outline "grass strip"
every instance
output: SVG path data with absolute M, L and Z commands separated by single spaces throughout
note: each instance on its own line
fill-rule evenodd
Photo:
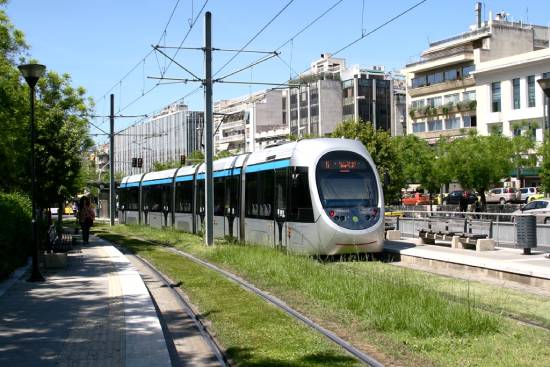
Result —
M 182 257 L 175 256 L 158 246 L 151 245 L 134 239 L 127 239 L 120 235 L 104 234 L 102 237 L 120 244 L 151 262 L 155 267 L 178 283 L 182 282 L 180 286 L 200 311 L 200 317 L 208 319 L 212 324 L 212 328 L 229 356 L 237 365 L 260 366 L 359 366 L 359 362 L 323 337 L 234 283 L 225 279 L 217 273 Z
M 512 366 L 518 365 L 547 366 L 550 359 L 550 350 L 544 346 L 550 344 L 550 336 L 548 332 L 519 325 L 479 310 L 480 294 L 476 292 L 477 283 L 469 282 L 465 288 L 463 282 L 447 278 L 443 281 L 430 281 L 440 277 L 406 269 L 397 269 L 389 265 L 375 262 L 322 264 L 307 257 L 287 255 L 266 247 L 225 245 L 206 248 L 199 237 L 179 232 L 132 226 L 117 226 L 110 230 L 126 235 L 136 235 L 165 243 L 197 255 L 239 274 L 264 290 L 268 290 L 303 312 L 357 345 L 365 342 L 365 347 L 374 346 L 396 358 L 402 365 L 479 365 Z M 514 310 L 501 297 L 497 307 Z M 490 303 L 483 294 L 484 304 Z M 456 303 L 456 297 L 466 301 Z M 535 302 L 536 298 L 531 296 L 530 301 Z

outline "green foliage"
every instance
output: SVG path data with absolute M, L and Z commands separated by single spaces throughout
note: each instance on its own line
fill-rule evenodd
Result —
M 384 178 L 384 174 L 388 174 L 390 180 L 389 184 L 384 185 L 384 194 L 386 202 L 390 202 L 399 198 L 400 190 L 405 184 L 405 177 L 403 173 L 401 160 L 398 157 L 398 148 L 387 131 L 375 129 L 372 123 L 368 122 L 350 120 L 346 120 L 337 126 L 332 135 L 334 137 L 343 137 L 351 139 L 356 139 L 362 142 L 372 157 L 380 176 Z
M 542 160 L 540 176 L 541 176 L 541 184 L 542 190 L 546 193 L 550 193 L 550 133 L 546 131 L 543 142 L 539 148 L 538 153 Z
M 499 135 L 481 136 L 474 133 L 464 138 L 455 140 L 448 145 L 447 155 L 441 159 L 449 169 L 450 176 L 462 185 L 464 189 L 470 190 L 474 189 L 481 194 L 482 205 L 486 205 L 484 192 L 498 183 L 500 179 L 507 177 L 512 167 L 510 143 L 509 139 Z
M 204 162 L 205 156 L 204 158 L 204 153 L 200 151 L 193 151 L 188 155 L 187 160 L 190 164 L 199 164 Z
M 225 150 L 226 151 L 221 151 L 214 157 L 214 161 L 215 160 L 228 157 L 234 156 L 234 154 L 229 151 Z
M 94 102 L 85 98 L 85 89 L 71 86 L 71 80 L 68 74 L 60 75 L 50 70 L 37 84 L 36 113 L 36 173 L 38 178 L 38 206 L 47 207 L 63 202 L 65 197 L 76 194 L 83 186 L 81 167 L 83 154 L 91 146 L 92 142 L 88 135 L 88 119 L 79 116 L 90 114 Z M 13 27 L 4 11 L 0 9 L 0 127 L 3 134 L 0 144 L 0 173 L 0 190 L 30 192 L 30 95 L 28 86 L 19 73 L 16 64 L 30 62 L 23 57 L 27 47 L 23 33 Z M 5 5 L 7 1 L 0 1 L 0 7 Z
M 420 183 L 422 187 L 429 191 L 431 194 L 438 193 L 442 185 L 449 183 L 450 179 L 445 161 L 440 158 L 445 156 L 447 144 L 445 140 L 440 140 L 435 147 L 429 146 L 427 142 L 414 135 L 405 135 L 407 136 L 395 137 L 393 138 L 397 147 L 398 159 L 402 163 L 405 180 L 409 183 Z
M 153 171 L 159 171 L 181 167 L 181 163 L 178 161 L 174 160 L 172 161 L 164 162 L 160 162 L 158 161 L 153 163 Z
M 0 280 L 8 275 L 15 269 L 25 263 L 26 258 L 30 255 L 32 239 L 31 233 L 31 217 L 32 207 L 30 199 L 23 194 L 15 193 L 6 193 L 0 192 L 0 249 L 1 253 L 0 260 Z

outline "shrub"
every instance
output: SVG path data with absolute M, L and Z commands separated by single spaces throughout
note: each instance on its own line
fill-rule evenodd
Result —
M 32 232 L 31 225 L 31 219 L 32 205 L 30 200 L 26 195 L 18 193 L 6 193 L 0 192 L 0 249 L 1 253 L 0 260 L 0 279 L 7 277 L 16 268 L 24 264 L 26 259 L 31 253 Z

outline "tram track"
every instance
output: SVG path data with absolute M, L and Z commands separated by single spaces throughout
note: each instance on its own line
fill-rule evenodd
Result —
M 251 283 L 234 274 L 219 267 L 207 261 L 198 258 L 191 254 L 174 248 L 168 244 L 158 241 L 150 240 L 134 236 L 127 237 L 140 241 L 162 246 L 166 251 L 185 258 L 193 262 L 216 272 L 225 278 L 237 284 L 246 290 L 258 296 L 270 304 L 319 333 L 343 349 L 363 363 L 368 366 L 375 367 L 383 367 L 384 365 L 373 357 L 354 346 L 329 330 L 323 327 L 301 313 L 289 306 L 282 300 L 256 287 Z M 165 276 L 153 267 L 148 261 L 137 255 L 134 255 L 161 276 L 166 281 L 169 287 L 170 282 L 167 281 Z M 198 320 L 197 320 L 211 339 L 214 344 L 214 338 L 208 332 L 207 328 Z M 193 312 L 191 307 L 189 311 Z M 224 355 L 224 361 L 227 361 Z

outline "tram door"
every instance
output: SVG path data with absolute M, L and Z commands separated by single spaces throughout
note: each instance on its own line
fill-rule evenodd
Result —
M 274 199 L 275 208 L 274 219 L 274 243 L 276 247 L 281 247 L 286 248 L 287 235 L 285 237 L 286 229 L 287 208 L 288 186 L 288 168 L 287 167 L 275 170 Z

